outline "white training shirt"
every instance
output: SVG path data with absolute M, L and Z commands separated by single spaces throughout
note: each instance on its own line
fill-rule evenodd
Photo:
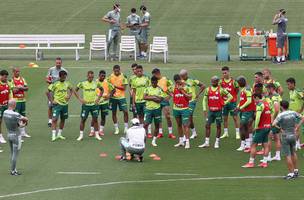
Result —
M 139 126 L 133 126 L 127 130 L 126 136 L 129 141 L 129 143 L 130 147 L 138 149 L 142 149 L 145 148 L 145 141 L 146 133 L 144 128 Z

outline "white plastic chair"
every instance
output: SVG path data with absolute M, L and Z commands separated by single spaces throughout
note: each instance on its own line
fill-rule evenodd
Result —
M 92 58 L 92 51 L 104 51 L 104 56 L 106 61 L 107 59 L 107 48 L 106 35 L 92 35 L 92 42 L 91 40 L 90 45 L 89 60 L 93 59 Z
M 149 62 L 151 62 L 152 57 L 152 53 L 163 53 L 164 61 L 165 64 L 168 60 L 168 48 L 167 37 L 153 37 L 153 42 L 154 43 L 150 44 L 149 57 Z
M 119 50 L 119 61 L 121 61 L 122 53 L 123 52 L 134 52 L 134 59 L 136 62 L 136 43 L 135 36 L 121 36 L 121 41 L 119 47 L 120 45 Z

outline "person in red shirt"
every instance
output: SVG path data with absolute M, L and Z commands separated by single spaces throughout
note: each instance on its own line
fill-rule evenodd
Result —
M 259 166 L 260 167 L 264 168 L 268 167 L 267 161 L 268 161 L 269 146 L 268 145 L 268 136 L 270 132 L 271 128 L 271 123 L 272 118 L 271 113 L 271 108 L 269 104 L 266 100 L 262 100 L 262 97 L 263 98 L 261 94 L 254 94 L 254 98 L 256 103 L 256 115 L 254 129 L 255 135 L 254 133 L 253 141 L 250 152 L 250 158 L 248 163 L 242 166 L 244 168 L 253 168 L 254 166 L 254 162 L 256 154 L 256 148 L 259 143 L 262 143 L 264 148 L 264 157 Z
M 11 97 L 11 93 L 12 87 L 10 83 L 9 85 L 8 78 L 9 74 L 7 70 L 1 70 L 0 73 L 0 143 L 6 143 L 6 141 L 3 136 L 2 133 L 2 119 L 4 111 L 7 110 L 8 106 L 8 101 L 9 101 Z

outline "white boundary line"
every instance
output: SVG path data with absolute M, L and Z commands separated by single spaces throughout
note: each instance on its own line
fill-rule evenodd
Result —
M 58 174 L 73 175 L 93 175 L 102 174 L 99 172 L 55 172 Z
M 195 174 L 181 173 L 154 173 L 154 175 L 159 176 L 197 176 L 200 174 Z
M 32 191 L 16 193 L 8 194 L 4 195 L 0 195 L 0 198 L 6 198 L 13 197 L 22 196 L 40 193 L 56 191 L 70 190 L 75 189 L 94 187 L 106 186 L 113 185 L 128 184 L 149 183 L 173 182 L 188 181 L 201 181 L 222 180 L 230 180 L 251 179 L 281 179 L 284 177 L 280 176 L 243 176 L 239 177 L 211 177 L 191 178 L 170 179 L 163 179 L 145 180 L 141 180 L 121 181 L 117 181 L 101 183 L 88 184 L 71 186 L 59 187 L 55 188 L 41 189 Z

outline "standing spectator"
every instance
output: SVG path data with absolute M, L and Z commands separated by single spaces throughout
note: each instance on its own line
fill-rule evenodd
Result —
M 129 31 L 129 35 L 131 36 L 135 36 L 135 38 L 139 46 L 140 38 L 140 27 L 141 21 L 140 17 L 136 14 L 136 8 L 132 8 L 131 10 L 131 14 L 127 17 L 126 28 L 127 26 L 130 30 Z
M 147 7 L 143 5 L 140 7 L 140 11 L 141 9 L 143 15 L 141 21 L 140 28 L 141 26 L 140 39 L 141 37 L 140 47 L 140 51 L 141 55 L 140 56 L 141 58 L 145 58 L 147 57 L 148 43 L 148 38 L 150 27 L 150 14 L 151 13 L 147 12 Z

